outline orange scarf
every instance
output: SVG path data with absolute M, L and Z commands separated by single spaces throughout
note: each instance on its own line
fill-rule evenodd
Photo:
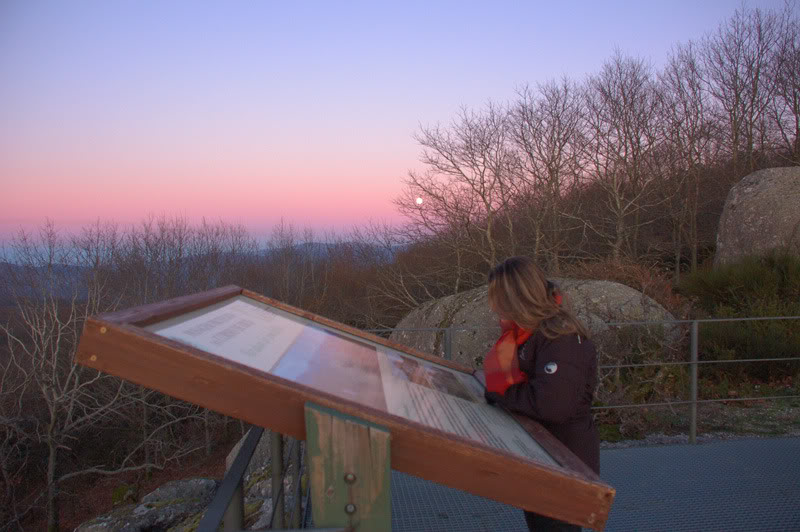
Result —
M 504 394 L 507 388 L 512 385 L 527 380 L 527 375 L 519 369 L 518 348 L 531 336 L 532 332 L 521 328 L 515 322 L 508 320 L 500 320 L 502 334 L 485 358 L 483 364 L 487 391 Z
M 500 320 L 502 332 L 500 337 L 484 359 L 483 366 L 487 392 L 494 392 L 504 395 L 507 388 L 514 384 L 526 381 L 528 377 L 519 367 L 518 348 L 530 338 L 533 332 L 522 328 L 514 322 L 509 320 Z M 562 295 L 556 292 L 553 296 L 556 303 L 559 307 L 562 303 Z

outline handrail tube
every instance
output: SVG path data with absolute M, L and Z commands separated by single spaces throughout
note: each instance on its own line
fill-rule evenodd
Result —
M 622 405 L 608 405 L 592 406 L 591 409 L 596 410 L 605 409 L 628 408 L 642 408 L 658 406 L 683 405 L 697 403 L 727 402 L 732 401 L 748 401 L 771 400 L 785 399 L 800 398 L 800 395 L 784 395 L 780 396 L 761 396 L 742 398 L 699 399 L 695 401 L 688 400 L 682 401 L 675 401 L 655 403 L 624 404 Z
M 676 365 L 703 364 L 732 363 L 763 362 L 778 361 L 776 362 L 789 361 L 800 361 L 800 357 L 779 357 L 775 358 L 742 359 L 730 360 L 699 360 L 695 362 L 678 361 L 670 362 L 658 362 L 635 364 L 605 365 L 598 366 L 599 369 L 607 369 L 626 368 L 659 366 Z
M 753 321 L 790 320 L 799 320 L 800 316 L 772 316 L 768 317 L 753 317 L 731 318 L 705 318 L 673 320 L 636 321 L 616 322 L 606 322 L 605 325 L 616 327 L 632 325 L 652 325 L 675 324 L 690 324 L 696 321 L 702 323 Z M 390 328 L 368 329 L 364 331 L 373 333 L 380 332 L 406 331 L 411 332 L 428 332 L 441 331 L 447 329 L 451 329 L 455 331 L 484 330 L 498 329 L 500 326 L 488 327 L 474 327 L 452 326 L 450 327 L 408 328 Z

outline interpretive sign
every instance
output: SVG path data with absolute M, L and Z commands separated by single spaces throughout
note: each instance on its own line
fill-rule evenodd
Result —
M 391 431 L 392 468 L 513 505 L 597 529 L 604 526 L 615 492 L 538 424 L 485 403 L 483 385 L 470 368 L 430 356 L 233 286 L 88 319 L 76 361 L 240 419 L 304 439 L 304 405 L 308 400 L 386 427 Z

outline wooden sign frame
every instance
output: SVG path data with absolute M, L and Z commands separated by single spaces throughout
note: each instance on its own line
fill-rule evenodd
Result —
M 604 528 L 616 492 L 538 423 L 523 416 L 512 414 L 522 427 L 561 467 L 554 467 L 453 434 L 246 366 L 150 331 L 146 327 L 241 296 L 306 320 L 313 326 L 320 326 L 468 374 L 474 374 L 470 367 L 423 353 L 408 347 L 284 304 L 237 286 L 227 286 L 205 292 L 121 311 L 91 317 L 87 320 L 76 355 L 76 362 L 201 406 L 302 440 L 306 439 L 305 405 L 311 402 L 386 428 L 391 432 L 391 468 L 504 503 L 597 530 Z

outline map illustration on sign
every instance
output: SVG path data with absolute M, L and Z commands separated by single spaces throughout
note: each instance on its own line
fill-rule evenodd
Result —
M 552 467 L 561 467 L 508 413 L 484 403 L 482 386 L 474 376 L 349 334 L 302 318 L 241 295 L 146 327 L 150 332 L 184 343 L 233 362 L 430 427 L 521 456 Z

